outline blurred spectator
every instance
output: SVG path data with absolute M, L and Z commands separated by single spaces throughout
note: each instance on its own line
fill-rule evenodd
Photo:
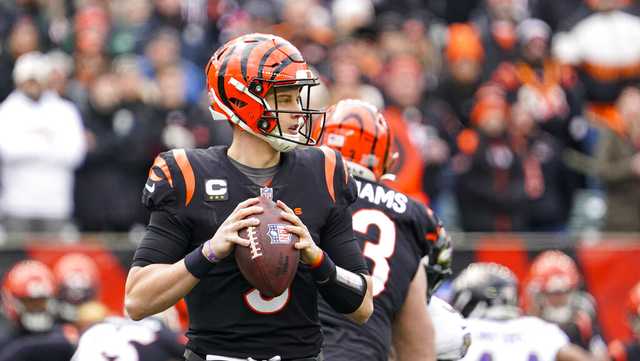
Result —
M 4 276 L 1 293 L 2 309 L 4 314 L 11 323 L 9 330 L 0 330 L 0 354 L 10 344 L 23 337 L 30 335 L 49 332 L 54 328 L 53 299 L 55 292 L 55 283 L 53 275 L 47 266 L 38 261 L 30 260 L 23 260 L 12 266 Z
M 634 338 L 624 343 L 622 340 L 614 340 L 609 345 L 609 355 L 612 361 L 628 361 L 640 359 L 640 281 L 629 292 L 626 308 L 629 324 Z
M 2 159 L 2 193 L 0 197 L 0 212 L 4 213 L 4 222 L 8 231 L 60 231 L 68 220 L 73 208 L 72 192 L 74 179 L 74 169 L 80 164 L 85 152 L 85 146 L 80 116 L 74 105 L 45 88 L 49 73 L 46 59 L 39 53 L 33 52 L 22 55 L 17 61 L 13 71 L 13 76 L 17 87 L 0 106 L 0 159 Z
M 623 127 L 617 131 L 608 127 L 601 127 L 594 158 L 588 158 L 575 153 L 567 153 L 567 160 L 571 166 L 588 174 L 598 177 L 604 184 L 606 190 L 607 204 L 607 211 L 604 228 L 608 231 L 629 232 L 635 232 L 640 231 L 640 186 L 640 89 L 636 87 L 629 87 L 624 90 L 617 101 L 615 113 L 617 118 L 616 122 Z
M 66 94 L 78 107 L 82 113 L 86 113 L 88 105 L 88 95 L 90 87 L 97 77 L 109 68 L 109 60 L 106 53 L 110 26 L 108 15 L 104 9 L 95 5 L 90 5 L 79 8 L 75 14 L 74 21 L 73 48 L 74 71 L 73 76 L 70 80 L 68 85 Z
M 123 96 L 133 90 L 120 88 L 120 78 L 112 73 L 106 73 L 97 78 L 90 90 L 88 110 L 84 114 L 88 150 L 86 160 L 78 171 L 75 193 L 76 207 L 75 217 L 81 229 L 85 231 L 128 231 L 134 223 L 144 223 L 146 215 L 139 201 L 139 178 L 143 177 L 154 156 L 149 149 L 152 129 L 151 113 L 142 111 L 136 111 L 135 105 L 130 107 L 123 105 Z
M 185 59 L 196 64 L 200 70 L 205 65 L 208 59 L 210 46 L 216 39 L 205 31 L 208 12 L 216 7 L 225 7 L 227 3 L 235 3 L 235 1 L 177 0 L 151 0 L 153 9 L 141 32 L 142 38 L 141 44 L 145 46 L 163 29 L 172 29 L 176 31 L 180 52 Z M 142 51 L 140 47 L 138 52 Z
M 478 8 L 478 13 L 471 18 L 482 34 L 483 44 L 485 52 L 485 65 L 484 74 L 491 74 L 498 65 L 504 61 L 510 61 L 514 59 L 517 51 L 517 40 L 516 27 L 518 23 L 526 14 L 525 2 L 518 0 L 484 0 L 486 6 Z
M 512 105 L 509 127 L 510 137 L 515 151 L 523 161 L 525 189 L 528 199 L 527 205 L 528 215 L 526 230 L 538 232 L 552 232 L 565 231 L 573 204 L 573 183 L 563 162 L 561 143 L 557 142 L 550 134 L 540 129 L 527 108 L 520 103 Z
M 374 8 L 372 0 L 334 0 L 331 5 L 332 15 L 335 20 L 335 27 L 338 37 L 341 38 L 354 32 L 355 30 L 373 23 L 374 17 Z
M 535 144 L 537 148 L 536 153 L 540 153 L 542 143 L 546 149 L 545 162 L 540 169 L 541 173 L 533 171 L 534 159 L 541 160 L 539 154 L 525 161 L 525 175 L 529 183 L 533 174 L 539 174 L 543 179 L 536 196 L 529 194 L 535 201 L 529 203 L 532 207 L 531 222 L 533 231 L 550 231 L 563 229 L 573 205 L 574 192 L 581 183 L 581 177 L 563 166 L 561 160 L 562 148 L 569 146 L 579 150 L 585 149 L 586 125 L 579 115 L 581 111 L 581 104 L 574 99 L 575 76 L 569 68 L 561 65 L 549 56 L 548 44 L 551 33 L 549 26 L 539 19 L 526 19 L 517 26 L 518 43 L 517 56 L 512 62 L 502 62 L 491 76 L 493 82 L 506 90 L 508 99 L 518 103 L 518 113 L 522 120 L 530 118 L 536 123 L 526 126 L 540 129 L 534 134 L 525 135 L 523 139 L 529 139 L 523 149 Z M 556 212 L 549 212 L 546 207 L 551 207 Z
M 574 75 L 570 68 L 562 66 L 549 56 L 550 27 L 539 19 L 526 19 L 517 28 L 519 46 L 517 56 L 512 62 L 502 62 L 490 78 L 506 90 L 510 99 L 520 102 L 539 124 L 541 128 L 552 134 L 563 144 L 570 144 L 576 141 L 570 134 L 570 121 L 581 112 L 581 105 L 571 101 L 571 91 L 575 81 Z
M 380 109 L 384 108 L 384 100 L 379 90 L 373 86 L 363 83 L 363 78 L 358 61 L 359 57 L 354 43 L 348 42 L 335 47 L 332 52 L 331 67 L 333 82 L 331 86 L 331 104 L 335 104 L 341 100 L 346 99 L 359 99 L 364 100 L 373 104 Z
M 152 147 L 160 152 L 173 148 L 182 148 L 205 147 L 223 144 L 230 144 L 232 129 L 226 121 L 212 120 L 210 115 L 199 106 L 186 102 L 186 80 L 181 68 L 177 66 L 172 66 L 163 69 L 158 75 L 159 98 L 153 108 L 152 118 L 154 122 L 153 131 Z
M 15 21 L 6 40 L 6 44 L 0 53 L 0 102 L 4 100 L 15 88 L 14 80 L 12 76 L 13 67 L 17 59 L 22 55 L 40 49 L 40 43 L 38 30 L 31 18 L 23 17 Z
M 627 0 L 586 0 L 591 9 L 566 32 L 561 32 L 555 35 L 553 49 L 554 54 L 560 61 L 577 67 L 585 89 L 585 100 L 589 102 L 587 115 L 592 119 L 612 129 L 616 132 L 620 132 L 623 128 L 613 104 L 620 94 L 622 89 L 630 82 L 640 78 L 640 17 L 624 12 L 621 8 L 627 4 Z
M 73 59 L 65 53 L 59 50 L 52 50 L 46 56 L 50 71 L 48 81 L 48 85 L 47 87 L 61 97 L 67 98 L 67 90 L 68 82 L 73 70 Z
M 176 31 L 170 28 L 157 29 L 157 31 L 145 48 L 145 56 L 142 61 L 142 70 L 144 75 L 151 79 L 156 79 L 159 73 L 168 67 L 179 66 L 184 78 L 184 84 L 177 86 L 185 90 L 185 101 L 192 104 L 199 102 L 203 96 L 204 82 L 204 74 L 203 70 L 181 56 L 179 35 Z
M 111 38 L 110 47 L 111 53 L 115 56 L 138 52 L 142 52 L 143 42 L 146 38 L 145 31 L 145 25 L 151 14 L 152 8 L 151 3 L 147 0 L 115 0 L 110 2 L 110 10 L 113 17 L 112 23 L 113 27 Z
M 395 55 L 386 65 L 383 81 L 387 107 L 383 113 L 392 130 L 393 138 L 393 151 L 400 154 L 395 164 L 391 166 L 390 172 L 396 176 L 394 180 L 387 180 L 388 184 L 398 190 L 423 202 L 427 202 L 427 197 L 424 192 L 423 185 L 426 164 L 432 163 L 440 166 L 448 159 L 449 151 L 447 144 L 438 135 L 438 131 L 426 116 L 423 101 L 425 85 L 424 71 L 422 66 L 417 59 L 409 55 Z M 437 175 L 431 175 L 435 181 Z
M 526 203 L 528 201 L 525 186 L 522 160 L 511 144 L 507 132 L 507 124 L 509 120 L 508 105 L 500 89 L 485 88 L 479 90 L 478 98 L 470 117 L 476 128 L 465 130 L 458 135 L 458 148 L 461 152 L 453 158 L 453 169 L 457 176 L 456 192 L 463 230 L 473 232 L 501 232 L 522 231 L 526 229 L 528 221 Z
M 581 279 L 575 262 L 570 257 L 560 251 L 553 250 L 541 253 L 534 260 L 529 271 L 525 287 L 526 313 L 556 324 L 566 333 L 572 343 L 581 347 L 591 353 L 596 361 L 608 361 L 606 346 L 598 330 L 595 300 L 588 292 L 578 290 Z
M 431 99 L 431 108 L 438 113 L 441 120 L 454 138 L 460 128 L 470 126 L 470 114 L 473 103 L 473 98 L 481 80 L 484 52 L 478 32 L 471 24 L 450 24 L 448 29 L 445 53 L 446 64 L 444 77 L 434 93 L 435 99 Z

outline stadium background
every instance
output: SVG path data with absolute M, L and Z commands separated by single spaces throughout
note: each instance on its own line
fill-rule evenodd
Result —
M 68 171 L 74 175 L 72 213 L 46 214 L 58 222 L 44 226 L 20 220 L 41 218 L 40 213 L 18 217 L 0 203 L 1 226 L 0 275 L 18 260 L 29 256 L 51 265 L 63 254 L 76 250 L 89 254 L 100 266 L 102 285 L 99 295 L 114 313 L 122 313 L 124 278 L 147 216 L 139 201 L 146 172 L 157 152 L 176 147 L 203 146 L 228 142 L 229 128 L 224 121 L 210 121 L 202 70 L 213 49 L 234 36 L 255 31 L 277 33 L 297 45 L 324 82 L 312 101 L 323 107 L 345 98 L 363 98 L 379 106 L 393 125 L 400 158 L 396 186 L 433 207 L 453 234 L 455 274 L 473 260 L 496 261 L 507 265 L 523 280 L 532 257 L 546 249 L 562 249 L 578 261 L 586 289 L 596 297 L 599 320 L 606 340 L 630 338 L 624 306 L 628 290 L 640 279 L 640 213 L 640 165 L 638 133 L 628 129 L 640 126 L 640 92 L 638 88 L 640 52 L 612 61 L 625 69 L 606 64 L 596 68 L 586 59 L 564 59 L 562 49 L 551 46 L 600 7 L 619 7 L 637 23 L 640 6 L 632 1 L 463 0 L 458 1 L 310 0 L 202 0 L 68 1 L 0 0 L 0 102 L 15 90 L 12 72 L 17 56 L 32 51 L 46 52 L 51 74 L 50 87 L 78 107 L 84 128 L 82 158 Z M 562 73 L 545 85 L 562 91 L 551 95 L 522 79 L 523 48 L 541 40 L 550 46 L 543 63 L 558 62 Z M 506 165 L 487 164 L 471 175 L 465 165 L 476 160 L 487 126 L 498 113 L 511 137 L 502 146 L 513 160 Z M 626 166 L 633 170 L 624 177 L 612 180 L 596 163 L 601 158 L 603 140 L 612 137 L 632 150 Z M 548 167 L 534 163 L 535 151 L 513 140 L 522 137 L 519 118 L 528 116 L 553 139 L 541 138 L 554 152 Z M 21 121 L 21 114 L 0 118 L 0 140 L 13 135 L 10 124 Z M 48 194 L 38 204 L 39 209 L 64 200 Z M 10 163 L 0 165 L 2 180 L 11 175 Z M 469 198 L 467 183 L 486 197 Z M 530 21 L 531 17 L 545 20 L 549 29 Z M 640 40 L 621 45 L 625 49 L 640 45 Z M 0 192 L 13 192 L 5 181 Z M 33 194 L 30 190 L 20 189 L 25 198 Z M 42 182 L 56 182 L 43 174 Z M 541 222 L 547 212 L 555 217 Z M 629 36 L 640 39 L 640 31 Z M 627 213 L 630 204 L 636 213 Z

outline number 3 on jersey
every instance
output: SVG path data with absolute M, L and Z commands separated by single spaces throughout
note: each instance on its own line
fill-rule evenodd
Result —
M 375 209 L 363 209 L 353 213 L 353 229 L 357 232 L 366 235 L 370 226 L 376 226 L 380 232 L 377 240 L 366 240 L 363 250 L 364 256 L 372 260 L 374 264 L 372 269 L 373 293 L 374 297 L 384 291 L 387 280 L 388 281 L 390 270 L 388 259 L 393 255 L 396 241 L 396 231 L 394 222 L 383 212 Z

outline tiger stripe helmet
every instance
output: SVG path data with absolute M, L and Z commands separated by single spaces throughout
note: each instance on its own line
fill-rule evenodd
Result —
M 529 272 L 530 286 L 535 288 L 539 292 L 551 293 L 556 292 L 566 292 L 574 290 L 578 287 L 580 280 L 580 276 L 576 264 L 572 258 L 558 250 L 550 250 L 542 253 L 536 257 L 532 264 Z
M 297 145 L 316 145 L 317 139 L 312 136 L 312 129 L 322 129 L 325 117 L 325 112 L 310 109 L 310 87 L 320 84 L 318 79 L 310 69 L 297 48 L 283 38 L 268 34 L 253 33 L 236 38 L 221 46 L 211 57 L 206 67 L 207 86 L 210 99 L 210 109 L 215 120 L 223 118 L 266 141 L 278 151 L 290 151 Z M 294 111 L 278 109 L 277 98 L 277 90 L 281 87 L 299 87 L 300 92 L 307 90 L 305 104 L 301 104 L 301 111 Z M 281 113 L 298 114 L 303 121 L 296 136 L 285 134 L 281 128 L 279 117 Z M 269 104 L 265 98 L 270 91 L 275 92 L 275 104 Z M 313 120 L 319 121 L 320 125 L 313 126 Z M 301 96 L 298 101 L 302 103 Z
M 321 143 L 342 153 L 344 159 L 348 161 L 349 169 L 352 174 L 378 181 L 387 171 L 390 161 L 391 144 L 392 136 L 390 127 L 384 117 L 374 105 L 361 100 L 347 99 L 339 102 L 327 110 L 327 118 Z
M 35 260 L 23 260 L 13 266 L 4 277 L 0 294 L 2 302 L 2 310 L 6 317 L 17 327 L 30 333 L 49 331 L 53 326 L 54 320 L 53 316 L 52 301 L 55 294 L 55 282 L 53 274 L 45 264 Z

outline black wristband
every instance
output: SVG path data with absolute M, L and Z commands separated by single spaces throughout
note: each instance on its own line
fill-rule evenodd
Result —
M 210 262 L 202 253 L 203 245 L 201 245 L 195 249 L 191 252 L 185 256 L 184 260 L 186 268 L 193 276 L 199 279 L 203 277 L 214 267 L 215 263 Z
M 311 267 L 311 274 L 315 282 L 319 284 L 323 284 L 329 281 L 334 278 L 336 273 L 336 266 L 334 262 L 330 258 L 326 252 L 323 252 L 322 259 L 319 264 L 314 267 Z

